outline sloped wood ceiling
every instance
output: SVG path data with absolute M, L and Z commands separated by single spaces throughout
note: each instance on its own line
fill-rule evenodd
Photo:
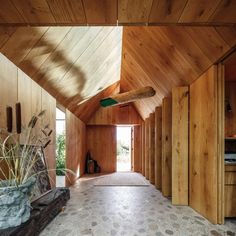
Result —
M 149 113 L 154 112 L 156 106 L 161 105 L 162 99 L 166 96 L 170 96 L 173 87 L 184 85 L 189 85 L 236 44 L 236 27 L 186 27 L 181 26 L 163 27 L 150 27 L 124 27 L 123 32 L 123 41 L 121 75 L 121 90 L 126 91 L 139 88 L 145 86 L 152 86 L 156 91 L 156 95 L 151 98 L 145 99 L 135 102 L 136 107 L 143 119 L 148 117 Z
M 122 27 L 28 27 L 6 28 L 2 27 L 0 30 L 0 52 L 8 58 L 28 75 L 56 98 L 60 103 L 73 112 L 86 118 L 88 117 L 82 114 L 79 104 L 100 93 L 108 96 L 112 88 L 105 90 L 110 86 L 120 80 L 121 55 L 122 37 Z M 91 114 L 95 109 L 94 105 L 95 99 L 90 102 L 86 102 L 82 107 L 87 103 L 87 108 L 84 112 Z M 97 105 L 100 97 L 96 96 L 97 100 Z M 88 110 L 91 103 L 90 111 Z
M 198 24 L 198 23 L 211 25 L 236 23 L 236 0 L 1 0 L 0 15 L 0 24 L 42 25 L 63 25 L 67 24 L 80 25 L 105 25 L 146 24 Z

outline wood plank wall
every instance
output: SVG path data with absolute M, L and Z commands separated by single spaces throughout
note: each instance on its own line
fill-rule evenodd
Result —
M 163 99 L 162 108 L 162 190 L 163 196 L 168 197 L 172 196 L 171 195 L 172 187 L 171 183 L 172 177 L 172 166 L 171 168 L 172 162 L 172 126 L 172 101 L 170 97 L 167 97 Z
M 90 119 L 87 124 L 92 125 L 114 125 L 118 124 L 123 125 L 121 124 L 129 125 L 127 124 L 134 125 L 139 125 L 142 123 L 142 119 L 132 104 L 128 104 L 126 105 L 114 106 L 105 108 L 101 107 L 98 109 Z
M 186 85 L 186 87 L 177 87 L 172 90 L 172 203 L 176 205 L 188 205 L 188 140 L 189 130 L 188 126 L 189 118 L 188 120 L 189 113 L 188 115 L 189 107 L 189 89 Z
M 155 184 L 155 113 L 151 113 L 149 117 L 149 180 L 151 184 Z
M 136 172 L 142 172 L 142 126 L 134 126 L 133 129 L 133 140 L 134 138 L 133 147 L 133 162 L 132 160 L 133 167 L 133 171 Z
M 87 125 L 87 136 L 86 140 L 87 146 L 87 150 L 89 150 L 93 159 L 95 159 L 101 167 L 101 171 L 104 172 L 115 172 L 116 170 L 116 128 L 115 126 L 107 125 Z
M 160 107 L 156 107 L 155 112 L 155 184 L 156 188 L 161 190 L 162 178 L 162 108 Z
M 52 140 L 51 144 L 46 148 L 45 153 L 49 170 L 50 169 L 55 169 L 55 160 L 56 156 L 55 151 L 55 126 L 56 118 L 55 120 L 56 104 L 55 99 L 33 81 L 10 61 L 0 53 L 0 84 L 1 82 L 0 91 L 0 128 L 6 128 L 6 106 L 11 106 L 15 109 L 15 104 L 17 101 L 21 102 L 22 110 L 22 122 L 24 125 L 29 123 L 31 117 L 39 111 L 43 109 L 47 110 L 46 116 L 44 118 L 53 130 L 52 137 L 51 135 Z M 54 186 L 56 181 L 56 176 L 55 171 L 50 171 L 51 184 Z M 15 130 L 15 118 L 13 112 L 14 121 L 13 126 L 13 130 Z
M 226 112 L 225 115 L 225 136 L 228 137 L 233 136 L 231 135 L 236 135 L 236 91 L 236 82 L 231 81 L 233 82 L 226 81 L 225 84 L 225 98 L 227 102 L 229 102 L 230 105 L 232 110 L 231 112 Z
M 218 211 L 217 200 L 218 196 L 217 185 L 218 180 L 217 177 L 217 168 L 218 164 L 217 153 L 217 82 L 217 71 L 216 66 L 213 66 L 192 84 L 190 86 L 190 137 L 189 174 L 190 187 L 189 192 L 189 202 L 191 207 L 213 223 L 217 224 L 217 215 Z
M 145 150 L 146 152 L 145 145 L 145 123 L 143 120 L 142 125 L 142 145 L 141 143 L 142 147 L 142 175 L 145 176 Z
M 76 174 L 72 174 L 69 172 L 67 173 L 66 184 L 66 186 L 70 186 L 74 184 L 77 178 L 80 177 L 84 174 L 85 169 L 86 149 L 86 126 L 81 120 L 68 110 L 66 108 L 66 168 L 74 172 Z
M 149 123 L 150 119 L 148 118 L 146 118 L 145 121 L 145 175 L 146 179 L 149 179 Z

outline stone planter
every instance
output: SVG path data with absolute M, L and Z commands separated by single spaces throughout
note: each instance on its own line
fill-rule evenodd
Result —
M 0 229 L 3 229 L 17 226 L 27 221 L 30 217 L 30 211 L 31 209 L 30 204 L 29 195 L 33 188 L 36 182 L 35 178 L 31 177 L 23 184 L 19 186 L 5 187 L 0 188 Z M 5 182 L 7 186 L 7 182 L 5 181 Z

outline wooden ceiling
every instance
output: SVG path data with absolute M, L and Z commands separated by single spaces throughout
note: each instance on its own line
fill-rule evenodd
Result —
M 100 93 L 107 95 L 107 91 L 111 93 L 111 89 L 105 90 L 107 88 L 120 80 L 121 55 L 122 39 L 122 27 L 21 27 L 13 28 L 9 27 L 5 28 L 3 26 L 0 30 L 0 52 L 3 54 L 28 75 L 50 93 L 63 105 L 76 113 L 81 114 L 82 112 L 79 108 L 78 104 L 83 103 L 90 98 Z M 99 100 L 99 96 L 95 96 L 98 100 L 97 105 Z M 92 112 L 95 106 L 91 106 Z M 96 100 L 92 99 L 91 104 Z M 84 104 L 80 106 L 84 107 Z
M 40 26 L 59 25 L 102 25 L 151 24 L 206 24 L 210 25 L 227 24 L 231 24 L 236 23 L 236 0 L 148 0 L 0 0 L 1 5 L 0 10 L 0 24 L 5 24 L 14 25 L 18 24 L 23 25 L 36 25 Z
M 145 86 L 152 86 L 156 91 L 156 95 L 151 98 L 145 99 L 135 102 L 136 107 L 143 119 L 147 118 L 151 112 L 154 112 L 155 107 L 162 104 L 162 99 L 166 96 L 170 96 L 173 87 L 190 84 L 234 46 L 236 45 L 236 27 L 192 27 L 186 26 L 150 27 L 139 27 L 124 27 L 123 32 L 122 64 L 121 69 L 121 91 L 127 91 Z

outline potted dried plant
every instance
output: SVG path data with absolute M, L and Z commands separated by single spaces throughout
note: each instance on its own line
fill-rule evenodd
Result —
M 1 130 L 0 137 L 5 137 L 0 139 L 0 173 L 4 178 L 4 180 L 0 180 L 0 229 L 17 226 L 29 219 L 31 207 L 30 206 L 30 195 L 35 184 L 38 173 L 35 173 L 34 166 L 40 156 L 37 153 L 37 149 L 47 146 L 50 142 L 50 136 L 52 132 L 48 125 L 43 125 L 42 118 L 46 112 L 44 110 L 37 115 L 32 117 L 27 127 L 21 127 L 21 119 L 16 119 L 18 123 L 17 126 L 17 132 L 12 132 L 7 129 Z M 42 127 L 36 126 L 37 123 L 41 123 Z M 6 169 L 3 168 L 3 163 L 5 163 Z

